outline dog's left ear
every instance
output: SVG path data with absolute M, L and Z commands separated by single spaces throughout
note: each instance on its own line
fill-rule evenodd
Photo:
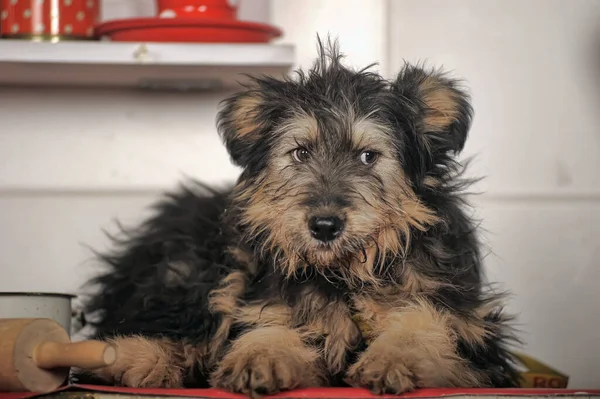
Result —
M 437 166 L 446 164 L 452 155 L 458 154 L 463 148 L 471 125 L 472 115 L 472 109 L 469 96 L 458 87 L 458 82 L 445 77 L 443 73 L 434 71 L 427 71 L 418 67 L 406 65 L 391 86 L 391 90 L 398 100 L 404 111 L 407 124 L 406 129 L 413 134 L 418 146 L 426 154 L 419 161 L 423 173 L 427 173 Z

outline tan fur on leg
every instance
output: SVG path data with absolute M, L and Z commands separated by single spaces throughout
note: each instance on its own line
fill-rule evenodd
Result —
M 255 329 L 243 335 L 234 342 L 231 349 L 221 361 L 218 368 L 211 377 L 211 385 L 231 391 L 254 395 L 271 394 L 284 390 L 305 387 L 322 385 L 323 381 L 318 361 L 319 356 L 316 350 L 305 345 L 302 340 L 299 333 L 286 327 L 274 326 Z
M 208 361 L 210 365 L 214 364 L 230 334 L 230 330 L 234 321 L 233 315 L 238 306 L 239 297 L 242 295 L 246 287 L 246 277 L 241 271 L 236 271 L 231 273 L 221 281 L 220 286 L 209 294 L 209 308 L 212 313 L 217 313 L 221 314 L 222 320 L 214 336 L 210 345 L 210 355 Z
M 387 309 L 373 305 L 370 309 L 378 309 L 365 320 L 371 330 L 373 340 L 356 364 L 349 369 L 347 381 L 354 386 L 367 387 L 378 393 L 401 393 L 415 388 L 428 387 L 475 387 L 483 385 L 482 377 L 468 367 L 465 361 L 456 352 L 457 333 L 453 330 L 451 317 L 436 309 L 424 299 L 404 307 Z
M 147 339 L 139 336 L 116 338 L 108 341 L 115 345 L 117 352 L 117 359 L 112 365 L 92 372 L 97 376 L 107 382 L 135 388 L 179 388 L 183 386 L 183 380 L 186 370 L 192 369 L 196 362 L 200 363 L 202 355 L 200 351 L 188 345 L 177 344 L 165 339 Z

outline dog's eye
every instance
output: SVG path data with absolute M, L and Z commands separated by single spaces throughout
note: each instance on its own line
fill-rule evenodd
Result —
M 295 161 L 301 163 L 307 161 L 310 156 L 310 155 L 309 151 L 304 148 L 300 147 L 292 151 L 292 156 Z
M 360 155 L 360 159 L 363 164 L 368 165 L 373 164 L 377 159 L 378 155 L 376 152 L 372 151 L 363 151 Z

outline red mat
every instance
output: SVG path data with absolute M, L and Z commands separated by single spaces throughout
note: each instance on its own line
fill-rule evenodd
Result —
M 399 396 L 391 395 L 373 395 L 367 389 L 347 388 L 313 388 L 282 392 L 268 398 L 287 399 L 365 399 L 388 398 L 424 398 L 490 396 L 497 397 L 532 397 L 536 396 L 555 397 L 600 398 L 600 390 L 552 389 L 422 389 Z M 73 385 L 59 389 L 54 392 L 77 391 L 86 391 L 92 393 L 140 395 L 140 397 L 147 396 L 190 397 L 213 399 L 244 399 L 248 396 L 235 394 L 217 389 L 140 389 L 116 387 L 80 385 Z M 0 399 L 20 399 L 37 397 L 41 395 L 34 393 L 0 393 Z

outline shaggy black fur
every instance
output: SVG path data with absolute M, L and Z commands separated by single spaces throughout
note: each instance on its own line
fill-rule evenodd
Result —
M 101 275 L 93 281 L 102 287 L 101 294 L 92 298 L 87 307 L 88 312 L 102 311 L 102 317 L 96 325 L 97 336 L 140 334 L 150 337 L 167 336 L 178 340 L 185 339 L 200 342 L 208 340 L 215 331 L 220 321 L 218 316 L 211 315 L 206 307 L 208 294 L 227 274 L 233 262 L 226 253 L 227 240 L 221 229 L 221 218 L 226 207 L 227 195 L 213 190 L 204 190 L 203 195 L 183 187 L 177 194 L 169 195 L 167 199 L 156 206 L 157 216 L 145 222 L 138 232 L 131 234 L 131 238 L 125 241 L 115 240 L 124 250 L 100 258 L 112 268 L 108 273 Z M 193 265 L 193 267 L 178 267 L 181 265 Z
M 350 108 L 357 118 L 366 117 L 382 128 L 379 156 L 389 150 L 397 168 L 405 174 L 408 190 L 439 219 L 424 229 L 411 225 L 408 233 L 398 230 L 398 237 L 409 242 L 406 251 L 391 251 L 373 265 L 373 277 L 385 287 L 403 287 L 407 284 L 406 265 L 424 281 L 443 282 L 439 287 L 410 294 L 426 299 L 439 312 L 456 316 L 467 323 L 480 323 L 486 331 L 479 343 L 458 334 L 455 353 L 466 361 L 471 369 L 480 373 L 482 385 L 501 387 L 515 386 L 519 380 L 506 346 L 512 338 L 501 309 L 494 308 L 482 316 L 476 312 L 496 298 L 486 294 L 475 227 L 465 212 L 461 192 L 466 183 L 457 177 L 461 169 L 453 156 L 462 150 L 470 127 L 472 111 L 467 94 L 441 73 L 407 65 L 392 83 L 367 70 L 355 71 L 343 67 L 335 47 L 323 48 L 314 68 L 287 81 L 267 77 L 255 78 L 249 88 L 225 101 L 219 116 L 219 130 L 233 161 L 244 169 L 236 186 L 220 191 L 193 184 L 170 195 L 156 206 L 156 215 L 119 241 L 115 252 L 100 257 L 108 269 L 93 281 L 101 290 L 88 301 L 86 311 L 96 330 L 96 337 L 103 339 L 134 335 L 185 343 L 194 347 L 210 345 L 226 314 L 209 310 L 209 297 L 227 275 L 238 270 L 246 276 L 247 284 L 235 307 L 284 303 L 295 314 L 289 328 L 299 328 L 309 319 L 298 310 L 307 294 L 326 298 L 326 303 L 342 303 L 354 310 L 353 299 L 379 293 L 375 280 L 364 279 L 360 285 L 352 284 L 345 273 L 330 272 L 323 257 L 311 257 L 323 248 L 303 237 L 304 224 L 289 231 L 290 249 L 303 260 L 291 277 L 279 266 L 288 262 L 290 256 L 270 221 L 261 223 L 248 216 L 248 208 L 259 201 L 265 201 L 277 221 L 284 206 L 280 202 L 295 197 L 304 211 L 326 206 L 336 210 L 349 208 L 348 213 L 361 209 L 400 208 L 400 203 L 369 205 L 359 198 L 373 192 L 381 199 L 400 188 L 391 189 L 385 175 L 396 169 L 362 168 L 356 161 L 361 154 L 352 143 Z M 284 172 L 274 172 L 270 163 L 281 158 L 282 127 L 298 114 L 313 116 L 318 122 L 320 142 L 297 142 L 298 146 L 327 160 L 310 166 L 285 164 Z M 353 237 L 326 253 L 344 265 L 366 256 L 370 237 Z M 200 372 L 183 371 L 186 386 L 204 386 L 230 346 L 226 344 L 214 364 L 207 361 L 196 365 Z M 365 339 L 348 347 L 345 369 L 326 377 L 336 382 L 367 345 Z M 235 322 L 227 335 L 228 343 L 254 327 Z M 274 173 L 289 173 L 296 181 L 294 186 L 283 184 L 271 190 L 270 184 L 282 180 L 284 175 Z M 242 261 L 231 253 L 234 248 L 250 256 L 251 261 Z M 373 232 L 385 217 L 371 218 Z M 320 348 L 324 341 L 318 339 L 310 344 Z M 240 123 L 251 131 L 241 134 Z M 125 383 L 116 376 L 114 383 Z M 451 122 L 443 124 L 449 113 Z

